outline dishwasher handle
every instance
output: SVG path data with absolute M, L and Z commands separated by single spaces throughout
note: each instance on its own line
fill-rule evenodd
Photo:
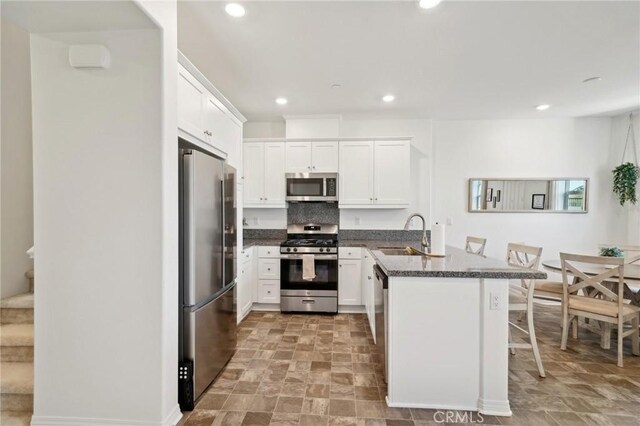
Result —
M 382 284 L 382 288 L 386 290 L 388 287 L 388 278 L 387 276 L 381 268 L 376 264 L 375 266 L 374 264 L 373 270 L 375 277 L 376 281 L 378 281 Z

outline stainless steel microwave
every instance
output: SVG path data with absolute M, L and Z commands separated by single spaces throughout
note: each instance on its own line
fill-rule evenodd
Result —
M 286 183 L 286 200 L 293 202 L 338 202 L 338 173 L 285 173 Z

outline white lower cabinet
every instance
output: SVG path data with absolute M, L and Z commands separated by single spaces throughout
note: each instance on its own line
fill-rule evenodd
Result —
M 258 259 L 257 260 L 257 275 L 256 302 L 266 304 L 280 304 L 280 258 L 279 247 L 275 246 L 262 246 L 257 248 Z
M 375 329 L 375 296 L 373 268 L 376 262 L 368 249 L 363 250 L 362 267 L 362 297 L 370 328 L 375 342 L 375 338 L 376 334 Z
M 237 296 L 238 304 L 238 321 L 242 320 L 249 312 L 251 310 L 254 299 L 254 287 L 255 277 L 252 259 L 253 257 L 253 248 L 250 248 L 243 250 L 240 257 L 240 268 L 238 276 Z
M 362 305 L 362 285 L 361 281 L 362 271 L 362 261 L 359 254 L 357 259 L 353 258 L 339 258 L 338 283 L 338 305 Z M 352 257 L 356 253 L 361 254 L 361 248 L 340 248 L 340 256 L 343 256 L 343 253 L 351 253 Z
M 258 303 L 279 304 L 280 302 L 280 280 L 268 280 L 260 279 L 258 282 Z
M 260 258 L 258 261 L 258 279 L 279 280 L 280 278 L 280 259 L 266 258 Z

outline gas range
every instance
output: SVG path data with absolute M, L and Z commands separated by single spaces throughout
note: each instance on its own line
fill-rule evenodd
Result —
M 285 254 L 297 253 L 304 254 L 316 254 L 337 253 L 337 233 L 338 229 L 337 225 L 323 224 L 296 224 L 288 226 L 288 239 L 281 244 L 280 253 Z
M 297 224 L 288 226 L 287 231 L 288 239 L 281 244 L 281 311 L 288 312 L 327 313 L 336 314 L 338 307 L 338 226 L 330 224 Z M 313 262 L 309 266 L 313 267 L 314 278 L 304 279 L 305 262 Z M 302 256 L 312 254 L 313 258 Z

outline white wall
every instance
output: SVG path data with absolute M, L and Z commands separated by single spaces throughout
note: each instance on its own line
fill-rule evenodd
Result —
M 611 118 L 587 118 L 583 119 L 446 121 L 434 121 L 433 220 L 443 222 L 450 217 L 454 224 L 447 229 L 447 243 L 462 248 L 466 235 L 474 235 L 488 238 L 486 254 L 493 257 L 504 258 L 507 242 L 522 242 L 543 247 L 543 258 L 556 258 L 560 250 L 596 253 L 598 244 L 608 241 L 621 241 L 625 238 L 624 213 L 617 205 L 611 189 L 611 166 L 610 154 Z M 468 179 L 474 177 L 590 177 L 589 210 L 587 214 L 526 213 L 467 213 Z
M 31 35 L 34 139 L 34 206 L 36 258 L 36 274 L 45 285 L 40 286 L 35 298 L 35 395 L 33 424 L 174 424 L 180 415 L 177 403 L 177 212 L 176 19 L 175 2 L 145 2 L 139 4 L 162 29 Z M 75 70 L 68 66 L 68 45 L 75 43 L 102 43 L 111 50 L 111 67 L 107 70 Z
M 2 20 L 1 29 L 1 74 L 2 78 L 1 109 L 1 183 L 1 222 L 0 226 L 1 242 L 1 258 L 0 299 L 28 291 L 28 283 L 24 273 L 33 268 L 33 262 L 24 252 L 33 245 L 33 179 L 32 156 L 31 111 L 31 91 L 29 34 L 9 21 Z
M 612 123 L 610 160 L 612 170 L 621 163 L 624 147 L 629 125 L 629 113 L 613 116 Z M 623 207 L 619 208 L 625 211 L 627 226 L 626 238 L 619 241 L 607 241 L 612 243 L 640 245 L 640 202 L 634 206 L 628 203 Z M 637 110 L 633 112 L 633 127 L 635 135 L 635 143 L 639 158 L 640 156 L 640 111 Z M 624 161 L 633 161 L 632 141 L 630 139 L 626 154 Z
M 419 212 L 423 214 L 429 223 L 430 207 L 431 155 L 431 120 L 425 119 L 376 119 L 345 116 L 340 123 L 340 137 L 389 137 L 408 136 L 413 137 L 411 148 L 411 194 L 409 207 L 405 209 L 340 209 L 340 225 L 342 229 L 402 229 L 406 220 L 410 213 Z M 245 209 L 244 215 L 248 223 L 247 228 L 286 228 L 286 222 L 287 218 L 285 209 Z M 262 123 L 258 125 L 245 123 L 245 136 L 258 137 L 271 137 L 265 132 L 273 127 Z M 415 220 L 413 224 L 415 229 L 421 228 L 419 221 Z
M 252 122 L 245 122 L 243 129 L 243 136 L 246 138 L 284 138 L 286 133 L 284 121 L 256 121 Z

